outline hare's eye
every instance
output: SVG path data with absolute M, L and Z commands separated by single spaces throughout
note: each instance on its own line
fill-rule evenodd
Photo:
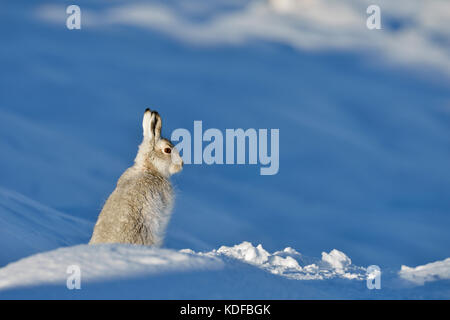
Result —
M 164 151 L 165 153 L 170 154 L 171 152 L 171 148 L 165 148 Z

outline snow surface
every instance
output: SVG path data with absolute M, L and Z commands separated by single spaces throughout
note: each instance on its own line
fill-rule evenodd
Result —
M 254 246 L 247 241 L 232 247 L 223 246 L 217 250 L 196 253 L 188 248 L 179 251 L 142 246 L 117 244 L 99 245 L 81 245 L 59 249 L 25 258 L 0 269 L 0 299 L 18 298 L 37 298 L 41 299 L 62 298 L 137 298 L 141 299 L 158 298 L 248 298 L 362 298 L 366 297 L 385 298 L 393 298 L 404 297 L 405 293 L 411 298 L 417 297 L 415 287 L 434 277 L 449 278 L 449 259 L 414 268 L 401 268 L 400 277 L 406 279 L 406 283 L 398 283 L 398 279 L 388 273 L 382 279 L 383 288 L 378 294 L 366 288 L 366 280 L 368 276 L 364 268 L 352 265 L 350 259 L 343 253 L 335 249 L 328 253 L 322 253 L 322 259 L 309 259 L 310 263 L 305 263 L 307 259 L 291 247 L 271 254 L 260 245 Z M 81 278 L 79 290 L 68 290 L 67 284 L 73 265 L 80 269 Z M 449 290 L 435 294 L 434 298 L 446 298 Z M 205 285 L 209 280 L 214 285 Z M 338 287 L 341 292 L 336 296 Z
M 413 268 L 402 266 L 400 271 L 382 268 L 382 290 L 377 293 L 366 288 L 366 278 L 373 278 L 375 274 L 367 274 L 365 267 L 354 265 L 346 254 L 336 249 L 322 253 L 321 258 L 309 257 L 290 247 L 271 253 L 260 244 L 255 246 L 248 240 L 234 246 L 225 246 L 209 251 L 196 252 L 191 249 L 178 250 L 119 244 L 89 246 L 85 244 L 71 246 L 88 240 L 93 226 L 88 221 L 65 214 L 38 203 L 18 193 L 0 187 L 0 241 L 10 244 L 1 251 L 1 261 L 7 265 L 0 268 L 0 298 L 35 298 L 42 299 L 65 298 L 120 298 L 153 299 L 173 298 L 226 299 L 240 298 L 247 299 L 264 298 L 268 299 L 325 298 L 423 298 L 423 291 L 417 288 L 423 288 L 426 282 L 438 282 L 440 287 L 425 290 L 427 298 L 445 299 L 449 297 L 448 281 L 450 277 L 450 258 Z M 78 290 L 67 290 L 68 268 L 73 265 L 80 267 L 82 288 Z
M 336 249 L 322 253 L 321 259 L 309 257 L 290 247 L 271 253 L 260 244 L 255 246 L 247 240 L 235 246 L 225 246 L 209 251 L 196 252 L 191 249 L 175 250 L 142 246 L 117 244 L 90 246 L 86 244 L 70 246 L 77 243 L 87 242 L 93 225 L 83 219 L 75 218 L 40 204 L 18 193 L 0 187 L 0 234 L 2 243 L 10 243 L 1 252 L 1 261 L 7 265 L 0 268 L 0 299 L 27 298 L 35 299 L 118 298 L 153 299 L 178 298 L 254 299 L 259 298 L 273 299 L 322 298 L 423 298 L 421 288 L 429 281 L 439 282 L 439 287 L 427 292 L 426 298 L 448 298 L 449 291 L 447 282 L 450 277 L 450 258 L 414 268 L 402 266 L 400 271 L 382 269 L 382 290 L 375 292 L 368 289 L 365 282 L 367 278 L 373 278 L 374 274 L 367 274 L 365 267 L 354 265 L 346 254 Z M 78 266 L 81 271 L 81 290 L 68 290 L 66 284 L 69 275 L 67 271 L 70 266 Z
M 448 1 L 381 1 L 383 30 L 369 31 L 365 26 L 365 10 L 370 1 L 231 1 L 133 1 L 78 1 L 83 13 L 82 30 L 69 31 L 65 26 L 66 11 L 59 1 L 37 2 L 18 0 L 2 3 L 0 13 L 0 151 L 0 267 L 9 287 L 1 291 L 1 297 L 51 297 L 178 298 L 450 298 L 448 273 L 450 210 L 450 101 L 448 23 Z M 171 250 L 85 247 L 97 216 L 121 173 L 132 163 L 141 137 L 141 116 L 146 107 L 156 108 L 165 118 L 163 132 L 167 137 L 176 128 L 192 129 L 193 120 L 202 120 L 205 128 L 280 128 L 280 172 L 272 177 L 260 177 L 256 166 L 186 165 L 182 173 L 173 179 L 177 195 L 175 210 L 167 232 L 165 247 Z M 154 261 L 162 257 L 180 268 L 165 272 L 167 265 L 150 265 L 151 273 L 127 272 L 111 264 L 107 266 L 121 275 L 93 274 L 79 292 L 66 290 L 63 274 L 55 285 L 52 275 L 20 278 L 3 271 L 42 252 L 44 264 L 29 259 L 30 267 L 39 274 L 49 264 L 65 275 L 66 263 L 47 259 L 44 252 L 62 247 L 66 258 L 74 251 L 84 265 L 83 255 L 115 256 L 117 264 L 140 268 L 139 255 Z M 368 265 L 379 265 L 382 273 L 382 290 L 368 290 L 362 278 Z M 171 255 L 200 259 L 175 264 Z M 220 259 L 215 268 L 201 259 Z
M 25 258 L 0 269 L 0 289 L 8 289 L 14 287 L 18 287 L 34 285 L 65 283 L 68 276 L 66 272 L 68 267 L 74 265 L 79 266 L 82 271 L 83 282 L 88 282 L 127 276 L 138 276 L 142 274 L 148 274 L 179 271 L 188 271 L 192 269 L 214 269 L 222 266 L 221 261 L 212 257 L 186 254 L 170 250 L 150 248 L 142 246 L 124 245 L 80 245 L 73 247 L 63 248 Z
M 81 218 L 75 217 L 65 214 L 34 201 L 16 192 L 0 187 L 0 242 L 2 245 L 0 252 L 0 268 L 10 262 L 28 255 L 57 248 L 63 246 L 73 245 L 81 242 L 85 242 L 90 236 L 92 228 L 92 223 Z
M 420 0 L 378 0 L 377 4 L 380 8 L 382 20 L 382 28 L 396 32 L 370 32 L 366 27 L 366 10 L 374 2 L 370 0 L 341 0 L 338 5 L 332 0 L 272 0 L 268 1 L 256 0 L 239 1 L 217 0 L 207 4 L 202 4 L 195 1 L 190 5 L 175 5 L 157 1 L 149 2 L 122 3 L 107 9 L 84 10 L 85 17 L 83 21 L 89 28 L 116 25 L 129 25 L 158 31 L 182 41 L 197 45 L 233 45 L 256 39 L 261 39 L 289 44 L 302 50 L 322 50 L 326 49 L 353 50 L 358 49 L 373 50 L 397 63 L 410 65 L 420 63 L 443 70 L 450 76 L 450 59 L 448 48 L 435 40 L 450 37 L 450 25 L 449 21 L 450 3 L 445 0 L 424 1 Z M 42 20 L 60 24 L 64 23 L 64 18 L 60 13 L 64 8 L 60 5 L 45 4 L 40 7 L 37 14 Z M 204 19 L 195 19 L 201 14 Z M 229 7 L 221 12 L 221 7 Z

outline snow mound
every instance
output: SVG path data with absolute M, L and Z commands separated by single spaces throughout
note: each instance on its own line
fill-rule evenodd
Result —
M 216 250 L 204 252 L 195 252 L 188 248 L 180 251 L 143 246 L 119 244 L 91 245 L 81 245 L 57 249 L 49 252 L 37 254 L 0 268 L 0 299 L 30 298 L 35 299 L 169 299 L 263 299 L 322 298 L 397 298 L 401 296 L 418 299 L 424 295 L 422 289 L 416 290 L 417 286 L 397 286 L 391 275 L 397 277 L 397 273 L 383 272 L 383 291 L 377 292 L 368 289 L 364 279 L 373 277 L 375 273 L 367 275 L 364 268 L 353 265 L 349 257 L 337 250 L 322 254 L 322 258 L 308 258 L 291 248 L 270 253 L 260 245 L 255 246 L 248 241 L 231 247 L 223 246 Z M 450 257 L 448 259 L 413 268 L 403 266 L 399 276 L 423 286 L 426 281 L 449 279 L 450 275 Z M 448 286 L 444 282 L 438 289 L 430 293 L 430 297 L 442 299 L 448 298 Z M 80 278 L 80 290 L 71 290 L 66 284 L 71 284 L 74 266 L 78 267 Z
M 450 257 L 442 261 L 438 261 L 415 267 L 415 268 L 402 265 L 399 274 L 400 277 L 413 283 L 419 285 L 423 285 L 427 282 L 450 279 Z
M 265 250 L 262 245 L 254 246 L 248 241 L 231 247 L 223 246 L 216 250 L 197 253 L 189 249 L 179 251 L 143 246 L 119 244 L 91 245 L 81 245 L 59 249 L 44 253 L 37 254 L 10 264 L 0 270 L 0 290 L 28 286 L 35 286 L 53 284 L 65 285 L 68 274 L 68 267 L 78 266 L 82 275 L 83 283 L 90 282 L 106 281 L 116 278 L 144 277 L 154 274 L 177 272 L 183 272 L 191 270 L 216 270 L 230 264 L 232 259 L 248 264 L 270 273 L 290 279 L 301 280 L 322 280 L 336 278 L 343 278 L 361 280 L 365 278 L 365 269 L 353 266 L 349 263 L 350 259 L 342 252 L 335 250 L 323 255 L 323 259 L 311 264 L 304 264 L 302 255 L 290 247 L 272 254 Z
M 322 260 L 327 263 L 335 269 L 338 270 L 343 270 L 349 266 L 351 265 L 351 259 L 342 252 L 339 251 L 335 249 L 334 249 L 329 253 L 323 252 L 322 255 Z
M 68 267 L 77 266 L 81 272 L 83 283 L 102 281 L 115 278 L 133 277 L 158 273 L 181 271 L 211 269 L 221 268 L 223 264 L 221 260 L 214 257 L 195 255 L 172 250 L 133 245 L 115 244 L 107 244 L 103 245 L 82 245 L 54 250 L 49 252 L 38 254 L 8 265 L 0 270 L 0 290 L 16 287 L 47 284 L 59 284 L 64 286 L 68 277 Z
M 308 259 L 295 250 L 289 247 L 281 251 L 270 253 L 263 248 L 261 244 L 255 247 L 252 243 L 243 241 L 241 244 L 231 247 L 223 246 L 218 249 L 203 254 L 211 256 L 224 256 L 242 261 L 267 271 L 287 278 L 299 280 L 319 280 L 337 278 L 343 278 L 359 280 L 363 280 L 366 276 L 366 272 L 365 268 L 351 265 L 351 259 L 343 253 L 335 249 L 328 253 L 322 252 L 322 260 L 312 259 L 312 263 L 305 263 Z
M 260 244 L 255 248 L 250 242 L 245 241 L 240 244 L 233 247 L 222 246 L 215 252 L 226 255 L 256 265 L 262 265 L 268 262 L 270 255 Z

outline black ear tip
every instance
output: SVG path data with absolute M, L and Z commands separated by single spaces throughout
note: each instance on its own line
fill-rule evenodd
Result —
M 148 108 L 144 111 L 146 112 L 150 112 L 151 111 L 150 108 Z

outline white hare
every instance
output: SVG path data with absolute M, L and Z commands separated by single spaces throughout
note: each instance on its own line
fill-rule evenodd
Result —
M 164 232 L 170 217 L 173 204 L 173 192 L 169 177 L 173 174 L 182 170 L 183 162 L 177 150 L 170 141 L 161 137 L 162 120 L 158 112 L 146 109 L 143 119 L 143 140 L 141 144 L 133 166 L 127 169 L 119 179 L 116 188 L 105 203 L 94 229 L 90 244 L 105 243 L 126 243 L 158 246 L 162 244 Z

